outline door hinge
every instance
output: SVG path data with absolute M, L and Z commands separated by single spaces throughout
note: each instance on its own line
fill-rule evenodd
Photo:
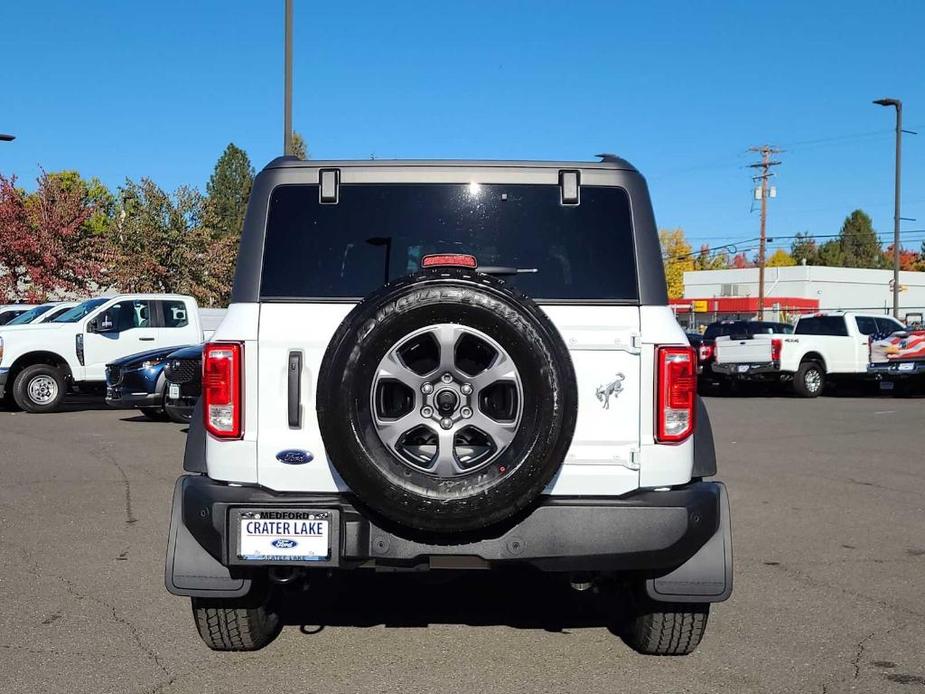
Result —
M 640 467 L 639 459 L 640 451 L 634 448 L 630 450 L 628 459 L 620 458 L 617 459 L 617 464 L 633 471 L 638 471 Z

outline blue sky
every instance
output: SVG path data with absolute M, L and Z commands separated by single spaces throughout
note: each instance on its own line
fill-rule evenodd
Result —
M 925 54 L 921 48 L 924 2 L 583 2 L 375 2 L 323 3 L 295 0 L 294 124 L 308 140 L 312 158 L 470 158 L 588 159 L 601 150 L 618 153 L 633 162 L 649 179 L 660 227 L 683 227 L 694 244 L 756 237 L 759 217 L 752 210 L 748 146 L 767 142 L 784 147 L 769 216 L 769 235 L 833 234 L 855 206 L 868 210 L 883 237 L 892 233 L 893 112 L 869 102 L 888 95 L 904 100 L 906 127 L 924 132 L 904 138 L 904 216 L 919 219 L 903 229 L 925 229 Z M 147 175 L 169 190 L 183 183 L 204 187 L 217 156 L 230 140 L 247 150 L 257 169 L 280 152 L 282 136 L 282 0 L 139 3 L 47 0 L 40 3 L 6 3 L 0 32 L 4 64 L 0 92 L 0 131 L 18 135 L 15 143 L 0 143 L 0 172 L 30 182 L 40 170 L 75 169 L 113 185 Z M 925 232 L 910 231 L 904 245 L 918 248 Z

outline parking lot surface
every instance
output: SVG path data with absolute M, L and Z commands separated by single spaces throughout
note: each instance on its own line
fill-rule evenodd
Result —
M 594 598 L 541 581 L 522 583 L 520 577 L 475 575 L 452 583 L 388 575 L 313 597 L 326 608 L 315 610 L 309 590 L 280 638 L 263 651 L 249 654 L 215 654 L 206 649 L 195 632 L 187 600 L 168 595 L 163 586 L 163 558 L 172 486 L 178 473 L 185 434 L 181 425 L 148 422 L 130 412 L 105 410 L 101 403 L 75 403 L 64 414 L 36 415 L 0 411 L 0 539 L 4 560 L 0 576 L 0 692 L 433 692 L 910 692 L 925 689 L 925 462 L 922 451 L 924 401 L 881 398 L 724 398 L 708 400 L 716 438 L 720 475 L 728 484 L 732 505 L 737 585 L 730 602 L 714 606 L 706 636 L 697 653 L 686 658 L 660 659 L 635 655 L 604 627 L 585 603 Z

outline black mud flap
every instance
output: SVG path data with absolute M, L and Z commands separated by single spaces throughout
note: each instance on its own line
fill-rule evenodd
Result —
M 666 575 L 646 580 L 645 585 L 647 595 L 654 600 L 662 602 L 719 602 L 727 600 L 731 594 L 733 586 L 732 545 L 730 512 L 727 492 L 724 485 L 717 483 L 721 488 L 719 528 L 697 553 L 680 566 Z
M 174 492 L 165 566 L 165 584 L 168 591 L 175 595 L 193 597 L 222 598 L 233 598 L 245 596 L 251 590 L 251 580 L 247 578 L 237 578 L 232 576 L 228 569 L 211 556 L 199 543 L 184 525 L 182 515 L 182 484 L 184 477 L 177 479 Z

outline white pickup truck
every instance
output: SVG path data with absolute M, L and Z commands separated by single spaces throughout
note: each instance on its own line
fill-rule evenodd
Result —
M 849 312 L 830 312 L 803 316 L 797 322 L 792 335 L 776 334 L 760 334 L 749 337 L 726 336 L 716 339 L 714 373 L 730 380 L 790 381 L 795 392 L 804 397 L 815 397 L 821 394 L 828 378 L 868 378 L 868 372 L 870 335 L 888 334 L 904 328 L 900 322 L 886 315 L 872 315 Z
M 160 347 L 177 346 L 202 342 L 203 333 L 196 301 L 190 296 L 161 294 L 127 294 L 114 297 L 88 299 L 48 322 L 0 328 L 0 400 L 10 394 L 18 406 L 27 412 L 49 412 L 58 409 L 66 392 L 71 389 L 92 390 L 105 384 L 105 365 L 117 358 Z

